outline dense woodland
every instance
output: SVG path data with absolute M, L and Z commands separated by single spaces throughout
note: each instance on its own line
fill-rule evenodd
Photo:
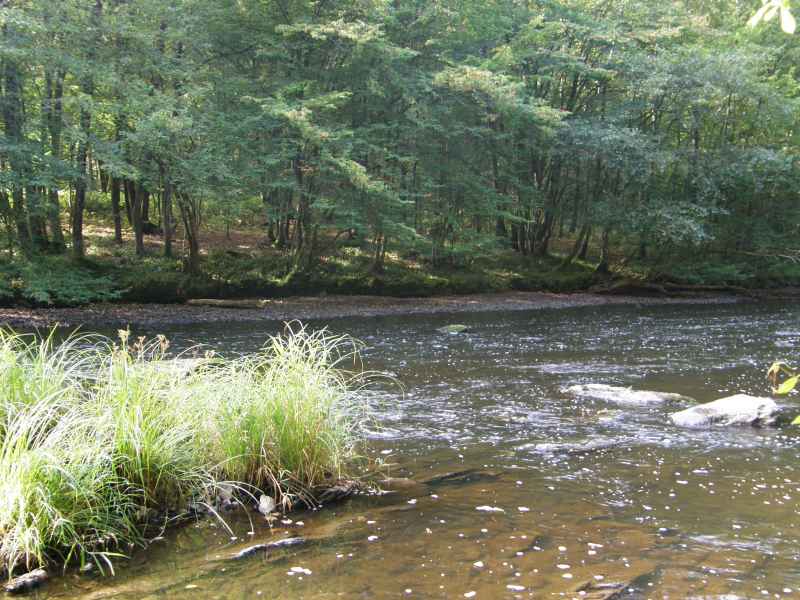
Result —
M 685 270 L 708 262 L 730 283 L 748 276 L 733 266 L 751 261 L 753 274 L 770 271 L 778 284 L 798 258 L 800 35 L 787 35 L 773 21 L 747 26 L 761 0 L 480 0 L 1 0 L 0 270 L 0 296 L 19 298 L 19 285 L 35 301 L 54 301 L 42 280 L 67 272 L 80 289 L 69 301 L 100 298 L 122 294 L 124 272 L 160 290 L 151 277 L 215 280 L 247 292 L 265 291 L 259 282 L 285 282 L 352 263 L 374 283 L 388 272 L 454 272 L 515 266 L 527 273 L 639 269 L 639 273 Z M 209 233 L 231 236 L 231 230 L 257 231 L 258 243 L 216 253 Z M 108 235 L 88 235 L 93 226 Z

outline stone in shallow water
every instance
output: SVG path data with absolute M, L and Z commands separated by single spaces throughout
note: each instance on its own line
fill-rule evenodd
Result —
M 303 538 L 296 537 L 294 538 L 287 538 L 271 542 L 263 543 L 249 546 L 232 555 L 231 558 L 236 560 L 246 558 L 262 552 L 269 552 L 269 551 L 282 549 L 287 547 L 305 544 L 307 540 Z
M 751 396 L 746 394 L 737 394 L 711 402 L 691 407 L 682 411 L 671 414 L 670 418 L 674 424 L 682 427 L 701 428 L 716 426 L 747 425 L 760 426 L 773 425 L 778 421 L 780 410 L 777 404 L 772 399 Z
M 564 391 L 569 394 L 576 396 L 601 400 L 621 405 L 650 405 L 659 404 L 669 401 L 675 401 L 686 400 L 687 398 L 679 394 L 641 390 L 634 390 L 628 387 L 614 386 L 602 384 L 581 384 L 568 387 Z
M 437 329 L 438 333 L 449 334 L 460 334 L 465 333 L 469 331 L 469 327 L 465 325 L 461 324 L 452 324 Z
M 19 594 L 27 592 L 43 584 L 48 578 L 48 572 L 40 568 L 31 571 L 21 576 L 15 578 L 6 583 L 4 590 L 11 594 Z

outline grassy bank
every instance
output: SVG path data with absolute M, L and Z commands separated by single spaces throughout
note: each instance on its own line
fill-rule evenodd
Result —
M 61 345 L 0 331 L 0 532 L 0 564 L 9 574 L 52 563 L 94 563 L 106 569 L 119 551 L 145 542 L 149 528 L 189 514 L 190 507 L 205 506 L 212 510 L 224 495 L 254 505 L 262 492 L 272 495 L 281 506 L 309 499 L 317 487 L 345 475 L 356 455 L 363 410 L 353 391 L 361 379 L 340 369 L 354 358 L 352 344 L 345 339 L 299 329 L 269 340 L 261 353 L 242 359 L 222 360 L 212 355 L 177 361 L 166 359 L 167 340 L 129 340 L 123 331 L 119 341 L 93 337 L 72 338 Z

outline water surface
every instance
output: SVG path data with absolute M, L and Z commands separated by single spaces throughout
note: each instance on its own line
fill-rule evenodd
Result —
M 230 518 L 233 535 L 210 518 L 182 528 L 118 565 L 115 579 L 71 574 L 54 581 L 39 595 L 52 598 L 462 598 L 581 598 L 578 588 L 585 583 L 625 582 L 624 598 L 757 598 L 800 597 L 798 433 L 787 429 L 678 430 L 665 416 L 687 404 L 679 402 L 661 406 L 621 407 L 567 395 L 562 389 L 575 383 L 601 383 L 684 394 L 703 402 L 736 392 L 767 395 L 766 368 L 775 358 L 792 358 L 800 338 L 800 308 L 781 304 L 762 306 L 622 306 L 506 313 L 343 319 L 310 325 L 351 334 L 364 342 L 364 366 L 390 374 L 396 383 L 383 382 L 368 394 L 377 416 L 370 429 L 368 454 L 393 476 L 421 478 L 473 468 L 484 476 L 377 498 L 358 498 L 325 510 L 290 515 L 293 522 L 274 526 L 239 515 Z M 166 330 L 176 349 L 202 343 L 229 354 L 253 352 L 278 325 L 216 324 Z M 320 540 L 300 549 L 233 562 L 228 557 L 246 544 L 300 534 Z M 472 327 L 467 335 L 440 335 L 435 328 L 458 321 Z M 592 452 L 570 452 L 585 443 L 605 447 Z M 478 511 L 480 506 L 503 510 Z

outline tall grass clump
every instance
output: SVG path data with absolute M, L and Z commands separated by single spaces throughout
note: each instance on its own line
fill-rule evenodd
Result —
M 220 474 L 229 479 L 245 482 L 261 490 L 273 490 L 286 505 L 298 499 L 308 501 L 315 487 L 345 475 L 345 468 L 355 456 L 365 410 L 358 391 L 366 380 L 365 373 L 347 371 L 344 366 L 357 364 L 357 348 L 348 337 L 330 335 L 324 331 L 310 332 L 298 325 L 286 335 L 271 338 L 259 354 L 222 364 L 211 377 L 217 400 L 211 403 L 209 413 L 214 415 L 208 424 L 212 430 Z
M 93 561 L 105 568 L 120 549 L 145 542 L 154 521 L 161 525 L 189 514 L 189 506 L 213 502 L 216 489 L 239 490 L 242 501 L 267 492 L 288 508 L 296 501 L 310 502 L 319 486 L 345 476 L 356 457 L 364 411 L 357 392 L 365 377 L 344 370 L 345 362 L 357 361 L 356 347 L 346 338 L 296 327 L 272 339 L 254 356 L 225 360 L 210 356 L 192 360 L 169 358 L 166 339 L 130 341 L 125 331 L 117 341 L 96 337 L 71 337 L 57 345 L 53 334 L 43 339 L 0 331 L 0 565 L 9 573 L 48 564 Z
M 127 483 L 129 493 L 143 510 L 174 511 L 186 506 L 197 492 L 211 483 L 202 439 L 198 439 L 198 417 L 204 408 L 201 399 L 193 394 L 200 372 L 180 373 L 166 356 L 168 345 L 163 336 L 149 342 L 141 338 L 129 345 L 128 332 L 120 331 L 120 344 L 99 346 L 96 386 L 91 396 L 91 404 L 98 428 L 107 438 L 104 442 L 109 449 L 115 473 Z

